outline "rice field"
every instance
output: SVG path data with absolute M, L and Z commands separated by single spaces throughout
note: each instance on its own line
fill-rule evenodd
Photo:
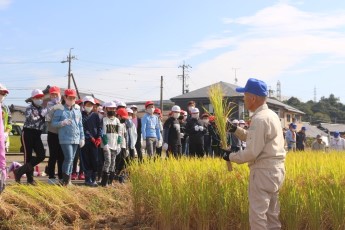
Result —
M 247 191 L 249 168 L 245 165 L 233 164 L 233 171 L 229 173 L 225 162 L 220 159 L 207 158 L 199 159 L 182 158 L 178 160 L 174 159 L 157 159 L 140 164 L 134 163 L 129 167 L 130 179 L 124 185 L 117 183 L 107 188 L 91 188 L 83 186 L 60 187 L 41 183 L 37 186 L 31 186 L 14 184 L 7 187 L 0 197 L 0 229 L 162 229 L 166 230 L 193 229 L 249 229 L 248 214 L 248 202 Z M 284 229 L 345 229 L 345 152 L 318 153 L 308 152 L 288 153 L 286 163 L 286 178 L 280 193 L 281 209 L 281 219 Z
M 233 164 L 233 172 L 228 172 L 224 160 L 208 158 L 200 159 L 192 159 L 184 158 L 179 160 L 174 159 L 150 161 L 140 165 L 136 164 L 132 165 L 130 169 L 132 186 L 134 213 L 138 219 L 159 229 L 249 229 L 248 214 L 248 203 L 247 192 L 249 168 L 245 165 Z M 281 219 L 284 229 L 345 229 L 345 152 L 318 153 L 312 152 L 297 152 L 287 154 L 286 167 L 286 179 L 280 193 L 281 209 Z

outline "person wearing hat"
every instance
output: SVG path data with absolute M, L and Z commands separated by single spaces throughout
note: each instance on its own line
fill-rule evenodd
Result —
M 76 100 L 76 91 L 73 89 L 66 89 L 64 92 L 64 104 L 58 104 L 53 107 L 55 111 L 52 118 L 51 125 L 58 128 L 58 132 L 59 142 L 64 155 L 64 160 L 62 166 L 62 184 L 66 186 L 71 184 L 71 176 L 73 168 L 73 162 L 78 146 L 81 148 L 85 145 L 85 138 L 82 121 L 82 117 L 81 110 L 79 105 L 75 104 Z
M 204 149 L 206 156 L 210 156 L 212 157 L 213 153 L 212 155 L 211 141 L 210 128 L 209 116 L 211 116 L 207 113 L 203 113 L 201 116 L 201 119 L 206 129 L 206 132 L 204 136 Z
M 345 139 L 341 137 L 339 132 L 337 130 L 336 132 L 334 132 L 332 140 L 331 138 L 330 148 L 333 150 L 340 151 L 344 151 L 345 149 Z
M 220 145 L 220 138 L 215 121 L 215 116 L 210 116 L 209 119 L 209 123 L 210 123 L 209 127 L 209 131 L 211 138 L 211 142 L 212 152 L 214 157 L 221 157 L 222 155 L 222 153 Z
M 3 85 L 0 82 L 0 102 L 2 110 L 2 117 L 4 128 L 5 147 L 5 149 L 8 153 L 8 149 L 10 144 L 9 132 L 10 133 L 12 129 L 12 119 L 11 112 L 9 108 L 4 102 L 5 99 L 9 93 L 8 89 Z
M 14 171 L 15 177 L 16 182 L 20 183 L 20 180 L 24 173 L 26 175 L 28 184 L 36 185 L 36 183 L 33 178 L 34 168 L 37 165 L 45 159 L 45 152 L 43 144 L 41 139 L 41 135 L 44 128 L 45 122 L 45 115 L 47 114 L 47 110 L 42 107 L 44 94 L 43 94 L 42 90 L 36 89 L 31 92 L 31 101 L 30 105 L 26 108 L 25 115 L 25 121 L 23 126 L 22 137 L 22 144 L 24 151 L 24 162 L 25 164 Z M 35 156 L 32 155 L 33 151 L 36 153 Z
M 233 152 L 237 152 L 242 150 L 242 142 L 235 134 L 231 133 L 230 132 L 231 147 L 231 151 Z M 237 126 L 235 127 L 239 126 L 239 120 L 235 119 L 232 121 L 232 125 Z
M 280 206 L 279 205 L 279 191 L 283 183 L 285 176 L 285 164 L 286 152 L 284 148 L 284 142 L 280 119 L 276 113 L 268 108 L 266 103 L 268 92 L 266 83 L 260 80 L 249 78 L 244 88 L 237 88 L 236 91 L 240 93 L 244 93 L 244 100 L 245 108 L 253 113 L 250 126 L 247 130 L 237 126 L 230 125 L 229 131 L 236 134 L 238 138 L 247 143 L 247 147 L 242 151 L 233 153 L 226 149 L 223 159 L 234 162 L 239 164 L 248 163 L 250 171 L 249 180 L 249 189 L 248 193 L 249 199 L 249 220 L 251 229 L 281 229 L 281 223 L 279 219 Z
M 122 108 L 117 107 L 117 112 L 116 110 L 117 117 L 120 121 L 120 123 L 118 133 L 119 134 L 118 139 L 118 149 L 116 158 L 115 163 L 115 178 L 117 178 L 118 179 L 120 183 L 124 183 L 125 176 L 125 172 L 124 170 L 126 166 L 127 156 L 128 158 L 127 145 L 128 141 L 127 136 L 127 132 L 126 123 L 128 119 L 128 113 L 126 109 L 127 108 L 121 107 Z
M 131 104 L 130 109 L 132 109 L 133 113 L 132 117 L 132 121 L 135 126 L 137 130 L 137 138 L 135 146 L 138 157 L 138 161 L 141 162 L 142 162 L 143 158 L 141 146 L 141 137 L 142 139 L 141 130 L 141 120 L 142 119 L 138 118 L 138 109 L 136 105 L 132 105 Z
M 8 93 L 8 91 L 4 85 L 0 84 L 0 105 L 1 103 L 0 109 L 0 194 L 2 193 L 5 188 L 5 184 L 7 176 L 6 163 L 6 147 L 5 143 L 8 136 L 6 137 L 5 122 L 1 122 L 5 117 L 2 115 L 4 115 L 3 108 L 3 102 Z
M 187 112 L 181 109 L 180 115 L 178 119 L 178 120 L 180 124 L 181 141 L 182 151 L 182 155 L 187 155 L 186 150 L 187 146 L 186 141 L 187 136 L 186 133 L 186 126 Z
M 239 120 L 239 127 L 244 128 L 242 129 L 246 129 L 249 127 L 246 126 L 246 122 L 243 120 Z M 246 147 L 246 142 L 245 141 L 241 141 L 241 148 L 243 151 Z
M 203 157 L 204 155 L 204 136 L 207 131 L 205 126 L 203 122 L 199 118 L 199 109 L 194 107 L 191 111 L 191 119 L 187 120 L 186 129 L 187 134 L 188 132 L 189 140 L 189 156 L 193 157 L 197 156 L 198 157 Z
M 102 133 L 102 144 L 104 156 L 104 162 L 102 170 L 102 174 L 101 185 L 104 187 L 109 184 L 111 185 L 115 177 L 115 163 L 118 147 L 118 133 L 120 124 L 120 120 L 116 116 L 115 111 L 116 113 L 116 103 L 111 101 L 103 104 L 106 115 L 103 119 L 102 126 L 103 124 Z
M 154 157 L 156 152 L 156 147 L 159 147 L 159 143 L 161 140 L 161 132 L 160 121 L 158 117 L 159 116 L 154 115 L 154 109 L 155 111 L 154 103 L 151 101 L 147 101 L 145 104 L 146 113 L 145 114 L 141 119 L 141 123 L 142 125 L 141 130 L 143 142 L 142 140 L 142 148 L 145 149 L 149 157 L 150 158 Z
M 292 122 L 289 126 L 289 128 L 286 133 L 286 141 L 288 149 L 288 151 L 292 151 L 295 152 L 296 150 L 296 131 L 297 125 L 293 123 Z
M 94 108 L 95 102 L 93 97 L 89 96 L 85 96 L 83 99 L 84 109 L 82 112 L 82 119 L 83 127 L 85 138 L 85 145 L 81 149 L 81 159 L 83 163 L 85 174 L 85 185 L 92 187 L 98 187 L 96 180 L 97 178 L 99 154 L 98 155 L 99 149 L 101 143 L 102 129 L 102 125 L 101 120 L 97 112 L 94 112 Z
M 318 151 L 325 152 L 326 144 L 322 139 L 322 136 L 318 134 L 316 137 L 316 141 L 315 139 L 311 145 L 312 152 L 313 151 Z
M 137 141 L 137 129 L 132 120 L 133 118 L 134 111 L 130 108 L 126 108 L 126 110 L 128 113 L 128 118 L 125 123 L 126 125 L 127 132 L 126 136 L 127 142 L 127 149 L 129 152 L 129 156 L 131 160 L 135 160 L 134 159 L 137 154 L 135 146 Z
M 182 153 L 182 148 L 181 139 L 183 136 L 182 134 L 181 136 L 180 123 L 178 119 L 180 115 L 181 109 L 178 105 L 174 105 L 171 110 L 172 114 L 165 122 L 163 126 L 163 143 L 162 149 L 167 152 L 166 153 L 168 158 L 170 153 L 172 153 L 175 158 L 177 158 L 181 157 Z
M 297 132 L 296 137 L 296 149 L 299 151 L 304 151 L 304 150 L 306 143 L 306 127 L 303 126 L 299 132 Z
M 48 184 L 55 184 L 59 183 L 59 179 L 61 182 L 63 177 L 62 174 L 62 166 L 64 157 L 59 141 L 58 132 L 58 128 L 51 125 L 52 118 L 55 111 L 55 105 L 61 104 L 61 97 L 60 88 L 56 86 L 51 86 L 49 90 L 50 101 L 48 101 L 47 106 L 47 113 L 45 117 L 45 121 L 47 122 L 47 131 L 48 129 L 47 139 L 49 150 L 49 158 L 47 167 L 48 177 Z M 55 174 L 55 166 L 57 162 L 58 174 L 58 180 L 56 179 Z

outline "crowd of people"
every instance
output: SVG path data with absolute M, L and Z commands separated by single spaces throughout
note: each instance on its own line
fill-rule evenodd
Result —
M 191 157 L 201 157 L 205 155 L 217 157 L 240 164 L 247 163 L 250 169 L 249 184 L 249 220 L 252 229 L 280 228 L 281 224 L 279 220 L 279 190 L 283 183 L 285 176 L 285 158 L 284 139 L 279 118 L 276 113 L 269 109 L 266 103 L 268 92 L 266 83 L 258 79 L 250 78 L 244 88 L 237 88 L 236 91 L 244 94 L 244 103 L 246 108 L 253 113 L 250 127 L 242 120 L 228 121 L 227 149 L 220 149 L 220 140 L 215 123 L 215 117 L 207 113 L 201 114 L 194 101 L 189 101 L 187 111 L 183 111 L 178 105 L 173 105 L 168 117 L 164 122 L 161 111 L 150 101 L 145 102 L 145 114 L 139 119 L 137 106 L 133 105 L 127 106 L 124 102 L 118 101 L 105 102 L 102 106 L 92 97 L 87 96 L 81 100 L 77 100 L 76 90 L 66 89 L 62 95 L 58 87 L 54 86 L 49 89 L 50 101 L 45 105 L 43 92 L 38 89 L 32 91 L 29 105 L 26 109 L 22 137 L 22 144 L 24 148 L 24 164 L 14 168 L 15 181 L 20 183 L 22 176 L 26 173 L 28 184 L 37 184 L 33 178 L 33 168 L 45 159 L 45 153 L 40 135 L 46 122 L 48 126 L 48 142 L 50 153 L 47 169 L 50 183 L 58 183 L 66 186 L 70 185 L 77 172 L 76 162 L 80 161 L 79 177 L 85 179 L 85 185 L 93 187 L 110 185 L 116 179 L 123 183 L 126 165 L 135 159 L 136 154 L 139 162 L 146 160 L 154 160 L 165 152 L 166 156 L 178 158 L 184 155 Z M 2 184 L 6 176 L 6 164 L 4 146 L 5 140 L 4 127 L 1 121 L 0 132 L 0 160 L 1 178 Z M 1 85 L 0 92 L 0 101 L 9 93 L 7 89 Z M 58 169 L 57 179 L 55 173 L 56 162 Z M 143 157 L 144 152 L 147 156 Z
M 17 165 L 13 170 L 16 182 L 20 183 L 24 174 L 28 184 L 35 185 L 34 174 L 35 167 L 43 161 L 46 157 L 42 141 L 40 137 L 44 129 L 47 128 L 47 139 L 49 150 L 49 157 L 46 172 L 49 178 L 47 183 L 54 184 L 70 185 L 72 180 L 85 180 L 85 185 L 93 187 L 107 186 L 115 181 L 124 182 L 126 177 L 125 169 L 127 164 L 136 159 L 141 162 L 145 159 L 153 159 L 164 156 L 178 158 L 182 156 L 197 157 L 223 157 L 223 152 L 220 147 L 220 139 L 214 121 L 215 117 L 208 113 L 201 114 L 194 101 L 189 102 L 186 111 L 182 110 L 179 105 L 174 105 L 164 119 L 161 110 L 151 101 L 145 102 L 145 112 L 142 117 L 138 117 L 138 108 L 135 104 L 127 106 L 123 101 L 111 101 L 101 104 L 94 98 L 88 95 L 78 101 L 75 89 L 66 89 L 63 93 L 58 86 L 51 86 L 49 90 L 49 101 L 44 100 L 44 93 L 38 89 L 32 90 L 28 105 L 25 111 L 25 121 L 23 127 L 21 139 L 24 155 L 24 165 Z M 233 134 L 229 132 L 228 139 L 228 144 L 233 152 L 242 151 L 246 146 L 246 142 L 240 140 Z M 6 130 L 2 131 L 5 145 L 11 129 L 10 113 L 3 112 L 4 126 Z M 247 128 L 245 121 L 236 119 L 231 122 L 234 126 Z M 0 91 L 2 96 L 1 101 L 9 93 L 5 86 L 1 85 Z

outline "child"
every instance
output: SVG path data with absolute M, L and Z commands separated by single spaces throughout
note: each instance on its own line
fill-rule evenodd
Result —
M 163 147 L 162 147 L 164 151 L 167 151 L 167 156 L 169 156 L 169 152 L 171 152 L 175 158 L 181 157 L 182 153 L 181 136 L 180 128 L 180 124 L 178 119 L 180 115 L 181 110 L 179 106 L 176 105 L 171 108 L 172 115 L 168 118 L 164 124 L 163 129 L 163 143 L 164 141 Z
M 103 119 L 102 139 L 102 143 L 104 156 L 104 164 L 102 170 L 102 174 L 101 185 L 104 187 L 112 183 L 115 176 L 115 161 L 117 153 L 118 145 L 118 132 L 120 123 L 119 119 L 115 116 L 116 104 L 113 102 L 108 102 L 104 104 L 106 115 Z

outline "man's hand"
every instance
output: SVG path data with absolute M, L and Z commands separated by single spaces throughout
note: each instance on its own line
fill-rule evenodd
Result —
M 228 127 L 228 131 L 232 133 L 234 133 L 236 131 L 237 127 L 237 126 L 232 124 L 231 121 L 228 121 L 227 123 Z
M 232 154 L 231 150 L 227 149 L 228 150 L 225 149 L 221 149 L 224 151 L 223 158 L 225 161 L 230 161 L 230 157 L 229 159 L 231 152 Z
M 163 142 L 160 138 L 160 140 L 158 140 L 157 144 L 157 148 L 163 147 L 162 146 Z
M 85 144 L 85 140 L 83 139 L 81 139 L 79 143 L 80 148 L 82 148 Z
M 180 138 L 183 138 L 184 137 L 184 133 L 180 133 Z
M 141 141 L 141 145 L 142 149 L 146 149 L 146 140 L 145 139 Z

